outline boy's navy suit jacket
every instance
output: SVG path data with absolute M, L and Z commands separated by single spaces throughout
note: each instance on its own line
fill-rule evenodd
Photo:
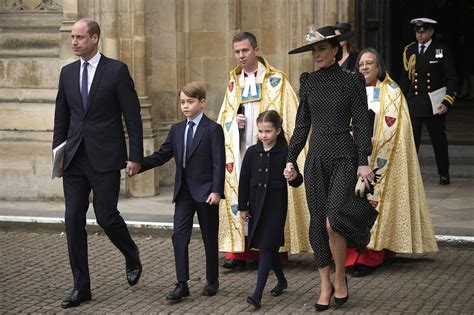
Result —
M 196 202 L 205 202 L 211 193 L 219 193 L 224 199 L 225 158 L 224 137 L 222 127 L 218 124 L 210 119 L 205 114 L 199 123 L 195 132 L 185 170 L 183 168 L 184 134 L 186 126 L 187 120 L 174 124 L 171 128 L 167 138 L 158 151 L 149 156 L 145 157 L 140 172 L 162 165 L 174 157 L 176 164 L 176 170 L 173 201 L 174 203 L 181 188 L 183 175 L 185 176 L 191 195 Z

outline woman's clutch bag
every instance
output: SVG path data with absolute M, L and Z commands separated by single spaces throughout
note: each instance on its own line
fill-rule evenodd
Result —
M 366 193 L 365 194 L 366 186 L 364 182 L 362 177 L 359 177 L 355 187 L 355 195 L 359 197 L 364 198 Z

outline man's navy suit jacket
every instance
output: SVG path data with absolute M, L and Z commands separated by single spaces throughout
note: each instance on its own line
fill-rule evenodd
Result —
M 173 201 L 174 203 L 181 187 L 183 172 L 191 194 L 195 202 L 205 202 L 211 193 L 219 193 L 223 199 L 224 197 L 225 157 L 224 138 L 222 127 L 218 124 L 210 119 L 204 114 L 196 129 L 184 171 L 183 166 L 184 136 L 187 120 L 174 124 L 171 128 L 165 142 L 161 145 L 160 149 L 151 155 L 144 158 L 142 166 L 141 172 L 162 165 L 174 157 L 176 164 L 176 170 Z
M 54 128 L 53 149 L 67 139 L 63 165 L 63 169 L 67 168 L 83 139 L 88 157 L 94 169 L 99 172 L 106 172 L 119 170 L 125 167 L 127 160 L 141 163 L 143 158 L 143 130 L 140 112 L 140 106 L 133 82 L 126 65 L 119 61 L 101 55 L 89 92 L 87 108 L 84 109 L 80 92 L 79 82 L 80 78 L 80 59 L 63 67 L 61 71 L 56 102 Z M 129 138 L 129 156 L 127 159 L 127 151 L 122 120 L 122 113 L 124 118 Z

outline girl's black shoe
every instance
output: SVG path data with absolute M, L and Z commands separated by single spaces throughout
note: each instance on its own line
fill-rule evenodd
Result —
M 261 307 L 261 303 L 255 300 L 252 296 L 248 296 L 247 299 L 247 303 L 251 305 L 256 309 L 259 309 Z
M 317 312 L 321 312 L 326 310 L 328 309 L 330 304 L 330 300 L 332 296 L 335 292 L 335 289 L 333 285 L 332 288 L 331 294 L 329 299 L 329 303 L 327 305 L 323 304 L 321 304 L 315 303 L 314 305 L 315 309 Z
M 346 275 L 345 279 L 347 290 L 347 295 L 346 297 L 340 298 L 334 297 L 336 306 L 336 308 L 340 307 L 347 302 L 349 297 L 348 290 L 348 282 L 347 277 Z
M 286 280 L 281 284 L 279 283 L 270 291 L 272 296 L 275 297 L 280 296 L 283 292 L 288 286 L 288 282 Z

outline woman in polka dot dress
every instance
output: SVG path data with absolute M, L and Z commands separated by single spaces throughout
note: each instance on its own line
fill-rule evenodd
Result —
M 308 135 L 311 129 L 310 146 L 305 165 L 304 173 L 307 197 L 311 218 L 309 235 L 321 281 L 321 293 L 314 306 L 318 312 L 329 308 L 331 296 L 334 295 L 336 307 L 342 306 L 349 298 L 344 262 L 347 247 L 354 247 L 361 252 L 370 241 L 370 230 L 378 214 L 367 200 L 355 196 L 354 189 L 359 175 L 367 184 L 373 181 L 374 175 L 371 169 L 367 166 L 372 132 L 367 109 L 367 100 L 364 81 L 362 75 L 342 70 L 335 59 L 339 47 L 338 43 L 353 34 L 336 35 L 334 27 L 329 26 L 318 29 L 312 28 L 306 36 L 307 44 L 288 53 L 292 54 L 307 51 L 312 51 L 314 61 L 319 70 L 309 73 L 302 73 L 300 81 L 300 104 L 298 110 L 295 129 L 289 145 L 287 172 L 292 170 L 298 156 L 306 143 Z M 335 265 L 335 279 L 333 284 L 330 278 L 330 265 L 333 260 Z

